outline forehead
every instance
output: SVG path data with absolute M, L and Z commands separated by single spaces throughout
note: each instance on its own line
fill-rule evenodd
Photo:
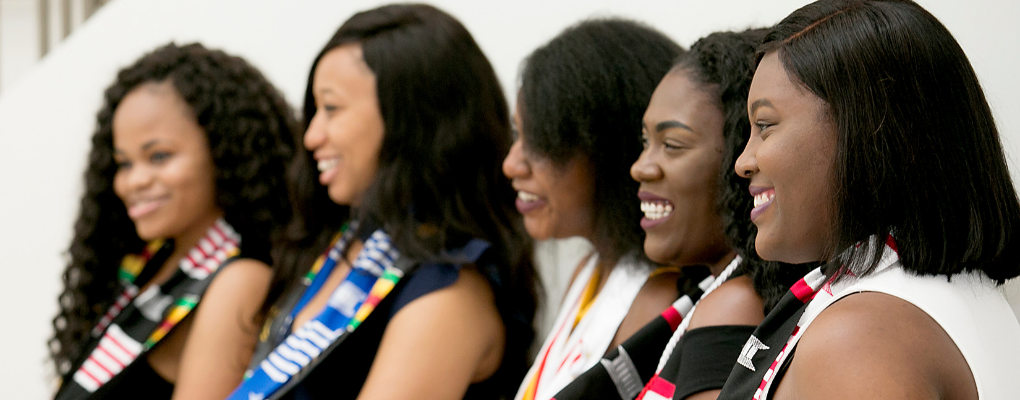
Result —
M 362 49 L 360 44 L 347 44 L 328 51 L 319 61 L 316 67 L 313 82 L 313 90 L 318 94 L 324 91 L 347 92 L 354 92 L 366 89 L 370 87 L 374 89 L 375 79 L 374 73 L 369 69 L 362 57 Z
M 765 55 L 756 69 L 749 92 L 748 105 L 748 112 L 752 110 L 754 104 L 766 99 L 773 109 L 784 111 L 812 111 L 820 113 L 827 109 L 826 103 L 802 84 L 792 77 L 779 58 L 778 53 L 774 51 Z
M 129 92 L 121 101 L 114 113 L 112 130 L 115 147 L 121 147 L 136 142 L 145 142 L 156 139 L 191 140 L 205 141 L 204 132 L 198 124 L 189 106 L 169 83 L 148 83 L 139 86 Z
M 714 111 L 720 112 L 719 101 L 706 86 L 691 79 L 690 73 L 685 70 L 672 71 L 665 76 L 654 91 L 645 114 L 646 122 L 659 121 L 680 116 L 698 116 L 704 113 Z

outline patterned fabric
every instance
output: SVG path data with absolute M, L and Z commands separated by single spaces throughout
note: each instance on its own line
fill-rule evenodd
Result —
M 148 267 L 158 269 L 173 250 L 171 244 L 158 241 L 149 244 L 141 254 L 124 256 L 118 277 L 124 290 L 93 331 L 93 343 L 89 355 L 78 367 L 56 396 L 56 400 L 85 399 L 120 373 L 140 356 L 159 342 L 195 307 L 218 269 L 239 253 L 240 236 L 221 218 L 210 227 L 203 238 L 180 260 L 177 271 L 165 282 L 149 286 L 147 290 L 139 294 L 139 289 L 135 282 L 142 270 Z
M 581 320 L 573 326 L 584 299 L 584 291 L 595 272 L 598 255 L 593 255 L 575 278 L 565 297 L 564 302 L 551 332 L 524 380 L 515 398 L 519 400 L 548 400 L 583 373 L 599 362 L 606 353 L 620 324 L 628 312 L 634 299 L 647 280 L 652 268 L 638 263 L 634 257 L 624 257 L 610 272 L 605 283 Z
M 635 398 L 640 392 L 645 384 L 654 374 L 659 355 L 676 329 L 715 279 L 706 268 L 703 270 L 687 271 L 682 279 L 696 284 L 656 318 L 650 322 L 615 349 L 606 354 L 600 362 L 577 378 L 553 397 L 558 400 L 581 399 L 630 400 Z
M 349 273 L 333 292 L 323 310 L 315 317 L 287 336 L 258 366 L 249 376 L 227 399 L 235 400 L 262 399 L 272 395 L 304 370 L 310 370 L 309 365 L 335 343 L 356 329 L 372 312 L 381 300 L 389 293 L 405 273 L 394 265 L 400 254 L 392 245 L 391 238 L 381 229 L 377 229 L 365 242 Z M 310 300 L 321 287 L 343 255 L 355 229 L 348 230 L 330 251 L 320 270 L 291 314 L 296 315 Z
M 644 387 L 636 398 L 640 400 L 668 399 L 672 399 L 676 387 L 677 371 L 668 371 L 663 369 L 671 358 L 677 356 L 674 352 L 680 340 L 690 323 L 691 317 L 697 309 L 696 303 L 690 305 L 689 311 L 682 315 L 686 316 L 674 330 L 672 335 L 662 351 L 653 377 L 647 381 Z M 720 286 L 734 273 L 740 264 L 741 259 L 738 255 L 727 266 L 704 290 L 703 298 Z

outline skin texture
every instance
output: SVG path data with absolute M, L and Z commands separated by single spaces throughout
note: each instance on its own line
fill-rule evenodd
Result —
M 752 219 L 757 227 L 756 250 L 763 259 L 780 261 L 794 264 L 827 259 L 833 224 L 833 161 L 835 157 L 836 134 L 824 102 L 801 85 L 792 81 L 782 66 L 777 54 L 773 52 L 763 58 L 754 76 L 748 98 L 751 133 L 747 146 L 735 164 L 736 173 L 750 180 L 750 188 L 775 189 L 775 198 L 761 213 Z
M 336 166 L 326 171 L 320 171 L 320 183 L 327 186 L 330 198 L 337 203 L 357 206 L 361 197 L 375 177 L 383 136 L 384 126 L 379 109 L 375 76 L 362 59 L 360 45 L 347 45 L 336 48 L 323 56 L 313 78 L 313 89 L 317 110 L 304 137 L 304 146 L 313 152 L 316 161 L 337 160 Z
M 469 267 L 464 267 L 454 284 L 416 299 L 397 312 L 386 328 L 377 354 L 358 398 L 385 399 L 426 398 L 435 399 L 461 399 L 471 383 L 482 381 L 493 375 L 501 363 L 505 341 L 503 324 L 495 305 L 494 295 L 485 278 Z M 346 45 L 330 51 L 320 61 L 313 79 L 313 90 L 318 110 L 305 136 L 304 145 L 319 160 L 339 158 L 335 171 L 325 171 L 319 181 L 327 186 L 330 198 L 338 204 L 355 206 L 375 178 L 384 131 L 375 86 L 375 76 L 362 59 L 360 45 Z M 297 315 L 293 327 L 298 327 L 321 312 L 331 294 L 347 275 L 363 244 L 354 241 L 346 255 L 346 262 L 339 263 L 327 278 L 322 288 Z
M 189 108 L 168 84 L 146 84 L 127 94 L 115 113 L 113 128 L 115 155 L 119 168 L 114 181 L 115 192 L 125 202 L 140 237 L 147 240 L 170 238 L 175 240 L 175 251 L 143 289 L 150 285 L 162 283 L 176 272 L 179 261 L 197 242 L 222 213 L 215 204 L 214 168 L 205 134 L 194 119 Z M 222 399 L 240 382 L 256 341 L 255 314 L 269 283 L 271 272 L 265 264 L 251 259 L 238 259 L 218 274 L 205 293 L 199 307 L 177 327 L 147 355 L 147 361 L 161 377 L 175 384 L 174 399 Z
M 977 389 L 967 363 L 953 341 L 938 324 L 922 311 L 904 300 L 881 293 L 865 292 L 847 296 L 823 311 L 806 330 L 796 348 L 788 370 L 778 383 L 774 399 L 977 399 Z M 775 201 L 754 220 L 759 230 L 756 244 L 759 254 L 765 259 L 794 263 L 827 259 L 826 249 L 832 233 L 832 162 L 835 151 L 835 131 L 826 111 L 826 106 L 819 98 L 791 80 L 776 54 L 765 55 L 755 74 L 749 97 L 749 115 L 753 125 L 751 139 L 735 166 L 736 171 L 751 180 L 751 186 L 775 188 Z
M 588 237 L 593 231 L 593 215 L 594 181 L 592 177 L 592 168 L 587 157 L 577 156 L 562 165 L 558 165 L 547 158 L 534 153 L 528 147 L 524 135 L 518 135 L 503 163 L 503 173 L 512 180 L 514 189 L 538 196 L 539 207 L 523 213 L 525 227 L 531 237 L 537 240 L 577 236 Z M 516 126 L 521 126 L 520 115 L 515 112 L 513 118 Z
M 655 90 L 643 119 L 642 134 L 644 149 L 640 157 L 631 167 L 631 176 L 641 183 L 640 190 L 669 200 L 675 209 L 658 224 L 647 229 L 644 248 L 649 258 L 663 264 L 682 266 L 696 264 L 713 265 L 731 253 L 725 241 L 721 218 L 716 211 L 717 185 L 722 159 L 724 117 L 719 102 L 712 93 L 689 79 L 685 70 L 668 74 Z

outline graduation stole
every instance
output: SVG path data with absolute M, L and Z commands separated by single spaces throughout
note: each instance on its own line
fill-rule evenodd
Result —
M 334 344 L 355 330 L 372 312 L 379 303 L 394 287 L 405 273 L 394 265 L 401 254 L 393 246 L 390 236 L 378 228 L 365 242 L 349 273 L 333 292 L 323 310 L 314 318 L 306 322 L 277 345 L 257 367 L 246 374 L 246 380 L 228 396 L 228 400 L 264 399 L 270 397 L 288 382 L 300 380 L 296 376 L 316 361 L 318 357 Z M 289 332 L 292 318 L 314 297 L 337 264 L 344 256 L 346 248 L 357 229 L 353 223 L 351 229 L 347 229 L 329 252 L 316 263 L 314 277 L 283 326 Z
M 93 330 L 88 355 L 57 394 L 56 400 L 85 399 L 116 376 L 162 339 L 195 308 L 219 267 L 239 253 L 240 235 L 220 217 L 207 231 L 206 235 L 178 262 L 178 268 L 170 278 L 161 284 L 152 284 L 141 294 L 135 281 L 145 268 L 159 269 L 173 250 L 173 243 L 161 240 L 149 243 L 141 253 L 128 255 L 123 258 L 118 273 L 118 280 L 124 290 Z
M 827 304 L 814 307 L 813 298 L 822 290 L 829 294 L 835 293 L 855 282 L 851 279 L 845 279 L 835 284 L 822 272 L 823 266 L 816 269 L 794 284 L 754 332 L 745 344 L 718 398 L 722 400 L 757 400 L 766 399 L 778 372 L 787 360 L 806 328 L 823 309 Z M 862 251 L 871 251 L 866 246 L 885 245 L 885 251 L 877 270 L 882 269 L 899 261 L 896 242 L 890 234 L 882 243 L 874 236 L 866 242 L 856 245 Z
M 741 260 L 738 255 L 717 278 L 707 273 L 684 277 L 699 283 L 685 293 L 659 316 L 653 320 L 615 349 L 607 352 L 600 362 L 573 381 L 553 397 L 554 400 L 588 399 L 605 400 L 631 400 L 644 397 L 651 387 L 645 383 L 661 380 L 670 383 L 659 377 L 663 365 L 682 335 L 699 300 L 724 282 L 735 271 Z
M 616 348 L 611 350 L 594 366 L 579 376 L 554 396 L 554 400 L 588 399 L 605 400 L 631 400 L 639 394 L 645 382 L 652 377 L 661 351 L 680 324 L 715 279 L 705 270 L 698 274 L 687 275 L 683 279 L 699 283 L 675 301 L 671 306 Z

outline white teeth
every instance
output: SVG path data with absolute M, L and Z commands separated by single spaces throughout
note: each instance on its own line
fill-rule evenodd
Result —
M 320 172 L 323 172 L 331 169 L 337 166 L 339 160 L 335 158 L 330 159 L 322 160 L 318 161 L 317 167 Z
M 667 217 L 673 210 L 673 205 L 667 202 L 653 201 L 642 201 L 640 206 L 645 215 L 645 218 L 651 220 L 658 220 Z
M 530 202 L 538 200 L 538 196 L 524 191 L 518 191 L 518 198 L 526 202 Z
M 769 190 L 758 194 L 754 196 L 754 207 L 758 207 L 772 200 L 774 196 L 774 191 Z

